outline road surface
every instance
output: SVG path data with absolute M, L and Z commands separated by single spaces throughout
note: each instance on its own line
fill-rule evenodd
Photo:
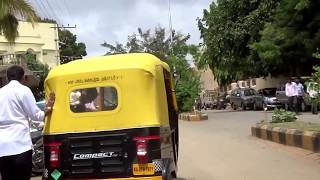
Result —
M 206 112 L 209 116 L 209 120 L 198 122 L 191 122 L 181 121 L 180 126 L 181 132 L 180 136 L 181 146 L 179 161 L 179 176 L 184 179 L 193 180 L 286 180 L 320 180 L 320 155 L 298 148 L 286 146 L 252 137 L 250 134 L 250 126 L 266 117 L 270 118 L 271 113 L 244 111 L 229 112 L 217 111 Z
M 252 137 L 250 134 L 250 127 L 258 121 L 271 116 L 271 113 L 244 111 L 226 112 L 228 111 L 206 111 L 210 119 L 206 121 L 194 122 L 180 121 L 180 138 L 179 175 L 179 179 L 196 180 L 292 180 L 320 180 L 320 155 L 298 148 L 286 146 Z M 315 116 L 306 115 L 298 118 L 314 121 L 319 120 Z M 33 178 L 33 180 L 40 180 L 40 178 Z

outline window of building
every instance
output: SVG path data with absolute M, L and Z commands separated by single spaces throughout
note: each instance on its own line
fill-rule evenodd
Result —
M 69 98 L 70 96 L 70 108 L 72 112 L 77 113 L 88 112 L 109 111 L 116 109 L 118 105 L 118 99 L 117 90 L 113 87 L 94 87 L 92 88 L 78 89 L 71 92 Z
M 245 82 L 242 82 L 242 87 L 245 87 Z
M 256 79 L 252 79 L 252 86 L 256 86 Z

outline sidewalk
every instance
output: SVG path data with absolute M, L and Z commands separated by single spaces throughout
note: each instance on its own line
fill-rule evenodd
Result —
M 299 115 L 297 117 L 297 121 L 309 122 L 314 123 L 320 123 L 320 114 L 316 115 L 315 115 L 310 112 L 302 112 L 304 113 L 299 113 Z M 267 112 L 268 116 L 268 120 L 271 120 L 272 116 L 272 111 L 269 111 Z M 260 112 L 264 114 L 266 112 Z
M 298 121 L 309 122 L 316 123 L 320 123 L 320 114 L 316 115 L 310 113 L 312 112 L 307 112 L 303 113 L 302 112 L 299 116 L 298 114 Z

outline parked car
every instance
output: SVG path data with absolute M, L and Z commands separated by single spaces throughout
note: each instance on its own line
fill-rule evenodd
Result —
M 268 109 L 275 108 L 279 108 L 284 107 L 282 103 L 277 99 L 276 94 L 277 88 L 265 88 L 257 91 L 259 95 L 261 95 L 263 98 L 263 109 L 270 110 Z
M 288 102 L 288 98 L 285 93 L 285 87 L 284 85 L 282 86 L 281 87 L 277 89 L 276 93 L 276 97 L 279 101 L 284 107 L 287 111 L 289 106 L 288 104 L 289 104 Z M 306 111 L 311 108 L 311 102 L 308 94 L 306 92 L 305 95 L 303 97 L 303 101 L 301 105 L 301 111 L 305 112 Z
M 234 89 L 231 93 L 230 98 L 231 107 L 235 110 L 239 107 L 241 107 L 242 110 L 246 110 L 248 106 L 251 109 L 256 110 L 261 109 L 263 105 L 263 100 L 262 96 L 258 95 L 256 91 L 254 89 L 250 88 L 236 88 L 238 89 Z

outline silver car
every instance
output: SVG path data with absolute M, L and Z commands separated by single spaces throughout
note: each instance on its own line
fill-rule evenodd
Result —
M 283 104 L 277 99 L 276 94 L 277 88 L 266 88 L 258 90 L 258 94 L 262 96 L 263 98 L 263 107 L 266 111 L 267 110 L 274 108 L 282 108 L 283 106 Z

